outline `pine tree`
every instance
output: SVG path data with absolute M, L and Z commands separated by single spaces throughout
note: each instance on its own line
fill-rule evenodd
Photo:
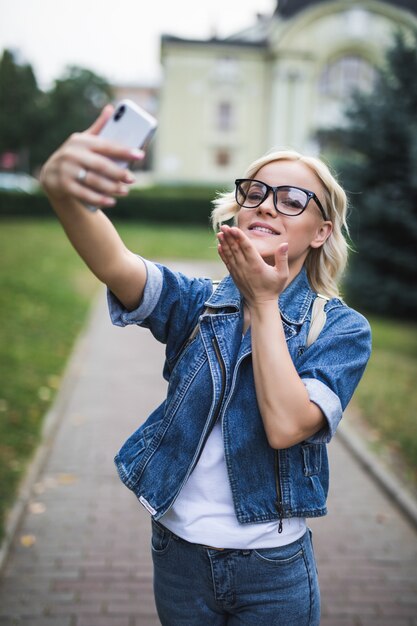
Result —
M 356 253 L 352 253 L 345 289 L 351 302 L 367 311 L 393 317 L 417 319 L 417 80 L 417 40 L 406 41 L 403 35 L 397 35 L 393 47 L 388 51 L 384 70 L 380 73 L 372 93 L 355 95 L 347 112 L 347 126 L 332 131 L 331 135 L 339 147 L 337 166 L 342 182 L 350 197 L 351 211 L 350 219 L 352 239 Z

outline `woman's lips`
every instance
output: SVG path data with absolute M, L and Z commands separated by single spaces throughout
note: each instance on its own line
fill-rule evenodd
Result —
M 254 223 L 249 226 L 248 230 L 252 232 L 257 232 L 275 236 L 281 234 L 270 226 L 270 225 L 262 223 Z

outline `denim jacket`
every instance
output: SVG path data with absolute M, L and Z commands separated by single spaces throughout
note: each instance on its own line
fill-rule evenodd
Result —
M 326 448 L 363 373 L 370 354 L 370 330 L 366 319 L 336 298 L 326 304 L 327 321 L 317 340 L 309 348 L 305 347 L 315 293 L 311 289 L 304 268 L 279 297 L 279 304 L 289 352 L 299 375 L 307 388 L 310 399 L 321 407 L 328 425 L 309 439 L 287 449 L 275 450 L 268 444 L 256 398 L 251 355 L 251 333 L 249 328 L 242 340 L 243 306 L 241 295 L 230 276 L 224 278 L 214 293 L 210 279 L 189 278 L 160 265 L 146 262 L 148 275 L 143 299 L 137 310 L 128 313 L 109 291 L 108 297 L 112 322 L 117 325 L 137 324 L 150 329 L 156 339 L 166 344 L 164 377 L 168 382 L 167 398 L 128 439 L 114 459 L 121 479 L 157 521 L 170 508 L 195 466 L 212 427 L 217 419 L 221 419 L 226 463 L 237 518 L 240 523 L 265 522 L 290 517 L 314 517 L 326 514 L 326 501 L 329 480 Z M 199 331 L 191 341 L 186 341 L 199 321 Z

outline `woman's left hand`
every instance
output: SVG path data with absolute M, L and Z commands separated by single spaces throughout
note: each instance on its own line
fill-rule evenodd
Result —
M 285 287 L 289 278 L 288 255 L 288 243 L 282 243 L 278 246 L 275 256 L 275 266 L 270 265 L 265 262 L 251 241 L 244 232 L 237 227 L 230 227 L 224 224 L 218 234 L 218 251 L 221 258 L 231 275 L 236 285 L 241 292 L 248 306 L 259 304 L 267 301 L 276 300 Z

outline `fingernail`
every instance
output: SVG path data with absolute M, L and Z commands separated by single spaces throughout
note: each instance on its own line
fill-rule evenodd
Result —
M 126 172 L 124 178 L 125 182 L 130 183 L 136 182 L 134 181 L 136 180 L 134 176 L 134 175 L 129 172 Z
M 108 198 L 104 198 L 104 202 L 106 206 L 114 206 L 116 204 L 116 200 L 114 198 L 106 197 Z
M 286 244 L 282 244 L 281 249 L 282 252 L 284 253 L 288 252 L 288 243 L 284 243 Z
M 145 155 L 144 151 L 136 149 L 132 149 L 130 152 L 131 157 L 134 159 L 143 159 Z

